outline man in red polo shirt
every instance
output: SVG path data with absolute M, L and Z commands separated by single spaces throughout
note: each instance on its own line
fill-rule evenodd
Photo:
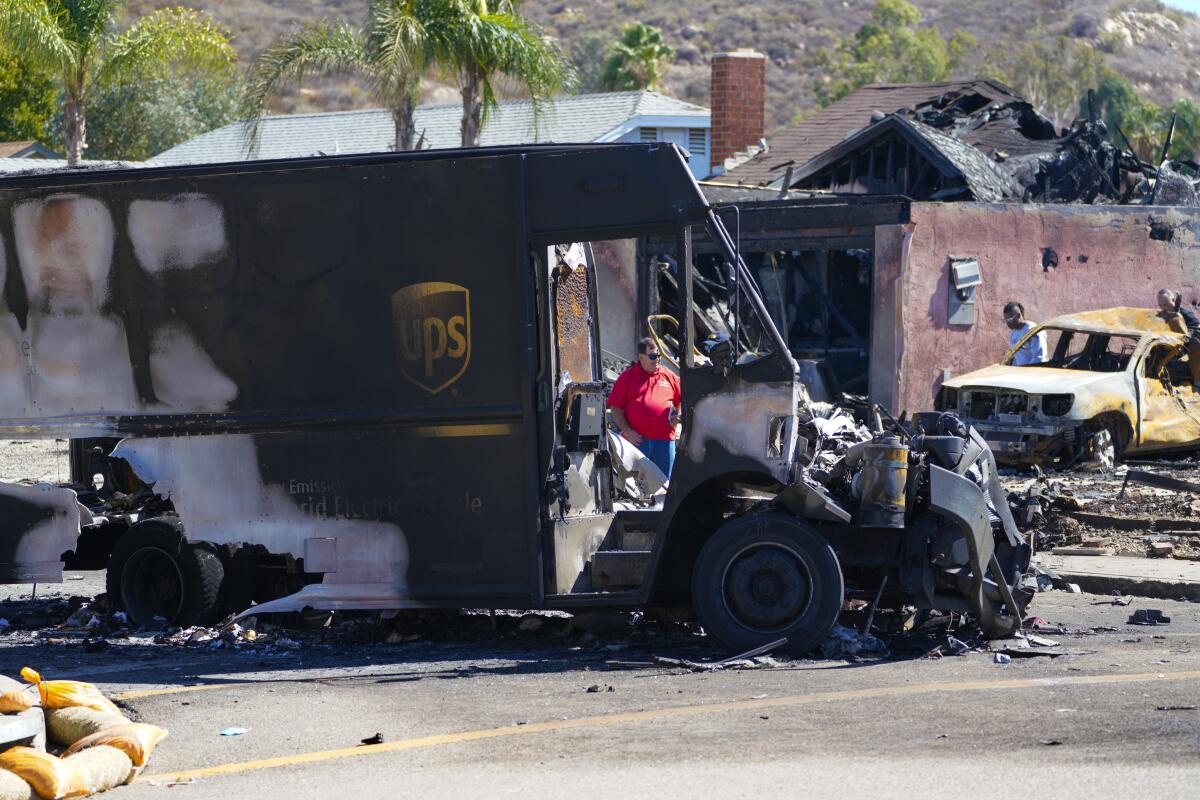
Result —
M 657 345 L 652 338 L 645 338 L 638 342 L 638 360 L 619 376 L 608 399 L 607 404 L 623 437 L 634 444 L 670 478 L 675 455 L 676 423 L 679 418 L 681 395 L 679 378 L 660 364 L 661 356 Z

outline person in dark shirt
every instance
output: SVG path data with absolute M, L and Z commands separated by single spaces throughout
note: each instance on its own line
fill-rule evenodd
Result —
M 1182 305 L 1182 294 L 1176 291 L 1164 288 L 1159 290 L 1157 294 L 1157 301 L 1160 311 L 1160 315 L 1169 322 L 1173 320 L 1179 320 L 1185 328 L 1189 338 L 1187 342 L 1188 360 L 1191 372 L 1193 386 L 1200 388 L 1200 320 L 1195 311 Z

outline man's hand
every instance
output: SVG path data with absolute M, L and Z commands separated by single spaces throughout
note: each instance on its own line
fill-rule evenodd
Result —
M 643 437 L 632 428 L 628 428 L 622 432 L 622 436 L 635 445 L 640 445 L 643 441 Z
M 669 423 L 672 425 L 676 425 L 680 423 L 682 418 L 680 410 L 677 408 L 672 407 L 669 413 Z

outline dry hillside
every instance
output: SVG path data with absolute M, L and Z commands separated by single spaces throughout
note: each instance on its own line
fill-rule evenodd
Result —
M 750 46 L 769 55 L 768 128 L 781 126 L 815 102 L 814 89 L 821 77 L 811 63 L 811 55 L 841 35 L 851 34 L 875 6 L 875 0 L 756 0 L 737 4 L 722 0 L 687 0 L 675 3 L 638 0 L 527 0 L 526 11 L 559 37 L 568 52 L 591 32 L 614 36 L 624 22 L 639 20 L 660 26 L 679 54 L 668 75 L 668 92 L 702 104 L 708 100 L 708 57 L 722 49 Z M 946 33 L 958 28 L 967 31 L 989 46 L 1003 47 L 1041 29 L 1047 35 L 1064 35 L 1094 45 L 1105 31 L 1122 38 L 1127 46 L 1108 58 L 1147 95 L 1162 103 L 1183 95 L 1200 96 L 1200 18 L 1167 9 L 1152 0 L 1105 3 L 1101 0 L 914 0 L 928 22 Z M 303 22 L 323 17 L 360 21 L 365 15 L 366 0 L 185 0 L 190 5 L 208 9 L 234 32 L 241 57 L 248 62 L 277 34 Z M 281 110 L 333 110 L 370 105 L 370 95 L 355 80 L 343 78 L 316 82 L 278 104 Z M 457 98 L 453 89 L 432 79 L 426 82 L 423 100 L 449 101 Z M 181 0 L 132 0 L 134 12 L 177 3 Z

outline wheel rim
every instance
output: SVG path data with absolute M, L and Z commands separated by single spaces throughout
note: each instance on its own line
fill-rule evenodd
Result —
M 122 578 L 122 594 L 126 609 L 138 624 L 148 624 L 157 616 L 171 622 L 179 616 L 184 603 L 185 579 L 178 562 L 166 551 L 156 547 L 146 547 L 134 552 L 126 562 Z
M 1116 449 L 1114 436 L 1109 429 L 1105 428 L 1094 433 L 1090 439 L 1091 458 L 1102 467 L 1110 469 L 1114 467 L 1116 456 Z
M 811 575 L 805 562 L 794 549 L 778 543 L 762 543 L 745 547 L 729 560 L 721 581 L 723 601 L 730 616 L 745 628 L 756 633 L 769 634 L 780 633 L 795 624 L 807 611 L 812 599 Z

